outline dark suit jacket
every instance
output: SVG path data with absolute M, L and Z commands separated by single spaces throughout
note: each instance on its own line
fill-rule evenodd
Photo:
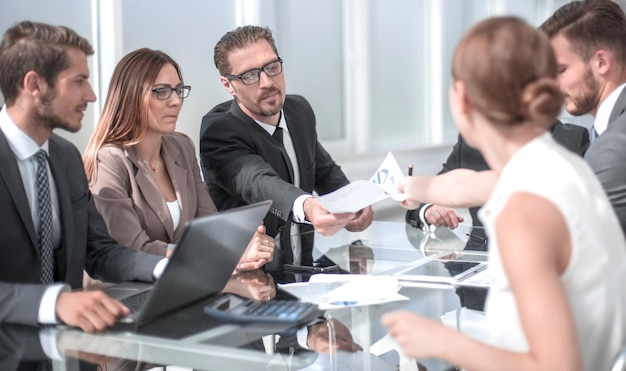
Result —
M 585 159 L 593 170 L 603 187 L 616 213 L 625 235 L 626 235 L 626 113 L 626 89 L 624 89 L 618 98 L 613 108 L 606 131 L 593 141 L 585 155 Z
M 283 108 L 286 123 L 294 145 L 300 173 L 300 188 L 293 186 L 293 170 L 287 154 L 281 144 L 264 129 L 242 111 L 235 100 L 225 102 L 215 107 L 203 117 L 200 133 L 200 158 L 205 181 L 208 186 L 211 197 L 220 211 L 268 199 L 274 201 L 264 221 L 268 234 L 274 236 L 292 221 L 291 209 L 296 198 L 304 194 L 310 194 L 314 191 L 321 195 L 335 190 L 349 183 L 345 175 L 317 139 L 315 116 L 311 107 L 303 97 L 295 95 L 287 95 Z M 309 261 L 303 246 L 303 265 Z M 287 249 L 283 249 L 284 255 Z
M 460 134 L 457 141 L 443 167 L 439 174 L 442 174 L 454 169 L 461 168 L 471 169 L 478 171 L 489 170 L 488 166 L 480 152 L 466 144 Z M 552 133 L 555 140 L 562 145 L 572 151 L 580 155 L 584 155 L 590 143 L 588 130 L 584 127 L 572 124 L 565 124 L 558 122 L 552 129 Z M 421 223 L 419 219 L 419 211 L 423 204 L 418 209 L 406 211 L 406 222 L 415 227 L 421 227 Z M 469 209 L 472 219 L 473 226 L 483 226 L 477 215 L 479 207 L 475 207 Z
M 132 280 L 153 281 L 152 274 L 154 267 L 161 258 L 153 255 L 141 254 L 117 244 L 108 234 L 104 223 L 94 204 L 92 196 L 89 191 L 80 154 L 74 145 L 53 133 L 49 141 L 49 163 L 58 193 L 62 239 L 59 247 L 54 251 L 55 263 L 54 280 L 66 282 L 74 289 L 82 286 L 83 268 L 94 277 L 113 282 Z M 39 306 L 45 287 L 39 284 L 40 274 L 40 249 L 27 198 L 16 160 L 1 129 L 0 131 L 0 209 L 2 213 L 0 255 L 0 323 L 5 322 L 28 324 L 36 324 Z

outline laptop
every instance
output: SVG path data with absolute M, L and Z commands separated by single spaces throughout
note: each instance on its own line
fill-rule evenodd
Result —
M 211 215 L 197 218 L 187 223 L 167 266 L 159 279 L 153 284 L 134 282 L 124 282 L 103 289 L 109 296 L 130 306 L 135 306 L 134 301 L 144 301 L 131 315 L 118 318 L 119 323 L 141 324 L 219 292 L 224 288 L 253 235 L 265 216 L 271 204 L 269 200 L 224 211 Z

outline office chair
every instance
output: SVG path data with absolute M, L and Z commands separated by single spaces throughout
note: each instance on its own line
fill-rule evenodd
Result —
M 611 371 L 626 371 L 626 344 L 622 349 L 621 351 L 616 357 L 614 361 L 612 366 Z

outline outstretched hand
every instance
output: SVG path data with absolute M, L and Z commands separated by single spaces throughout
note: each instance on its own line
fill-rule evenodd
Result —
M 389 328 L 389 334 L 394 337 L 405 355 L 409 357 L 422 359 L 427 358 L 431 358 L 436 356 L 436 347 L 441 346 L 446 347 L 445 342 L 441 335 L 448 330 L 439 322 L 434 321 L 406 311 L 399 311 L 386 314 L 382 317 L 382 324 Z
M 309 197 L 304 202 L 303 207 L 306 219 L 312 223 L 317 232 L 325 236 L 329 236 L 333 235 L 346 226 L 350 219 L 354 219 L 356 215 L 355 213 L 341 213 L 333 214 L 324 208 L 315 197 Z
M 418 181 L 418 177 L 411 176 L 407 176 L 399 181 L 397 185 L 398 190 L 406 195 L 406 199 L 400 202 L 400 205 L 405 208 L 411 210 L 415 210 L 421 205 L 422 201 L 415 198 L 414 195 L 418 192 L 414 192 L 413 189 L 416 189 Z
M 353 219 L 348 220 L 346 227 L 347 230 L 353 232 L 359 232 L 365 230 L 371 224 L 373 220 L 374 214 L 372 207 L 368 206 L 358 211 Z

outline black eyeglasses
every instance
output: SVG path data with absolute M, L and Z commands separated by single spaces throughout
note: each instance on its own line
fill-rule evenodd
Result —
M 175 91 L 179 98 L 183 99 L 188 97 L 192 86 L 185 85 L 181 85 L 174 88 L 170 87 L 166 87 L 154 88 L 151 90 L 156 94 L 157 99 L 161 100 L 165 100 L 169 99 L 174 91 Z
M 252 69 L 243 73 L 239 75 L 232 75 L 228 74 L 224 76 L 229 80 L 236 79 L 240 79 L 244 85 L 251 85 L 256 83 L 260 80 L 260 76 L 261 72 L 265 72 L 268 77 L 274 77 L 282 72 L 282 65 L 283 61 L 280 57 L 275 61 L 271 62 L 260 68 Z

